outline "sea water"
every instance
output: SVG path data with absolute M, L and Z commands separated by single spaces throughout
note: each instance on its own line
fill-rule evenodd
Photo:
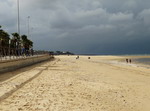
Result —
M 138 58 L 133 60 L 135 61 L 142 64 L 149 65 L 150 65 L 150 58 Z

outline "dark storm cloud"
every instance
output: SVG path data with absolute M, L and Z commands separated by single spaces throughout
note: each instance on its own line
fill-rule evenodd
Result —
M 72 51 L 78 53 L 87 53 L 106 54 L 110 54 L 137 53 L 149 53 L 150 51 L 149 46 L 150 48 L 149 42 L 148 44 L 150 33 L 150 2 L 147 0 L 81 0 L 31 0 L 33 1 L 26 0 L 22 1 L 20 0 L 20 6 L 21 30 L 22 34 L 27 34 L 27 17 L 30 16 L 30 37 L 34 42 L 35 49 L 57 50 L 61 50 Z M 12 28 L 16 29 L 16 13 L 15 13 L 17 9 L 14 0 L 7 0 L 3 1 L 1 0 L 0 15 L 1 16 L 0 23 L 2 25 L 11 31 L 15 31 Z

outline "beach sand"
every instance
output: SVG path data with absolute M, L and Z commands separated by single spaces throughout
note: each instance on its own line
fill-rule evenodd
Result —
M 130 64 L 119 62 L 116 60 L 125 59 L 125 57 L 115 56 L 91 56 L 91 59 L 88 59 L 88 56 L 82 56 L 78 59 L 76 59 L 76 56 L 57 56 L 54 63 L 49 62 L 39 66 L 38 70 L 44 69 L 41 67 L 46 67 L 41 73 L 40 75 L 20 88 L 8 97 L 0 102 L 0 111 L 150 111 L 150 95 L 149 97 L 150 91 L 150 69 L 138 66 L 133 64 Z

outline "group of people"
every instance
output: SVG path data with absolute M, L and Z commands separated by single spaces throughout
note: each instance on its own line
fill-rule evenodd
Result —
M 131 59 L 126 59 L 126 63 L 131 63 L 132 62 Z
M 77 56 L 76 59 L 79 59 L 79 56 Z M 88 57 L 88 59 L 91 59 L 91 57 Z
M 79 56 L 77 56 L 76 59 L 79 59 Z

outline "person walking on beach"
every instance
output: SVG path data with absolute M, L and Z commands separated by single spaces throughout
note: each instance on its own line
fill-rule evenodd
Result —
M 128 59 L 126 59 L 126 63 L 128 63 Z
M 131 59 L 129 61 L 131 64 Z
M 79 56 L 77 56 L 76 59 L 79 59 Z

